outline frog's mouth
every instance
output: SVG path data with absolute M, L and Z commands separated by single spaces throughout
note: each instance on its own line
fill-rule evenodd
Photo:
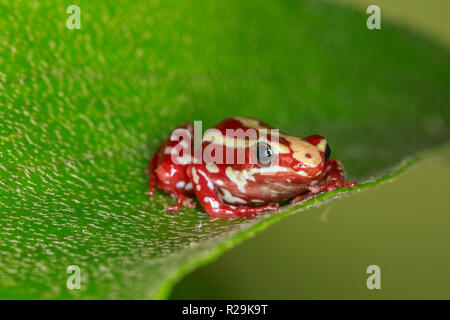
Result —
M 262 199 L 266 202 L 277 202 L 286 200 L 295 196 L 302 192 L 307 184 L 306 182 L 300 183 L 289 183 L 286 181 L 279 181 L 277 182 L 267 183 L 263 184 L 259 184 L 247 187 L 245 194 L 240 194 L 239 192 L 235 195 L 238 197 L 243 197 L 249 199 Z
M 266 183 L 270 184 L 277 183 L 285 183 L 288 185 L 303 185 L 304 183 L 316 178 L 322 173 L 323 169 L 323 162 L 314 168 L 307 168 L 303 167 L 296 170 L 292 168 L 280 166 L 275 166 L 259 168 L 255 168 L 248 171 L 248 173 L 255 182 L 262 185 Z

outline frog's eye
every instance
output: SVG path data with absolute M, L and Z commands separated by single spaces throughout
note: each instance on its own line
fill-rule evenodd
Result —
M 330 150 L 329 144 L 327 144 L 324 152 L 324 158 L 326 162 L 330 157 L 331 153 L 331 148 Z
M 266 166 L 270 165 L 273 156 L 273 152 L 269 145 L 263 142 L 258 142 L 256 149 L 256 153 L 258 162 L 261 165 Z

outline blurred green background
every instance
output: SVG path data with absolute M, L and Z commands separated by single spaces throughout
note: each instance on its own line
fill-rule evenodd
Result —
M 450 299 L 450 204 L 447 200 L 450 175 L 450 153 L 448 148 L 443 154 L 418 163 L 394 180 L 359 193 L 286 218 L 225 254 L 216 261 L 195 271 L 183 279 L 174 289 L 171 298 L 176 299 L 339 299 Z M 449 1 L 413 1 L 399 0 L 393 1 L 329 0 L 364 11 L 370 3 L 381 7 L 382 22 L 388 20 L 430 38 L 448 48 L 450 42 Z M 378 265 L 381 269 L 381 290 L 369 290 L 366 286 L 366 268 L 370 265 Z

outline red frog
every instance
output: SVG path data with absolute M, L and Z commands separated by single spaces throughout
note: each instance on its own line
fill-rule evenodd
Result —
M 169 138 L 158 149 L 148 165 L 148 172 L 150 179 L 150 195 L 154 196 L 156 186 L 177 199 L 177 204 L 166 208 L 167 212 L 179 210 L 182 204 L 190 208 L 196 207 L 191 197 L 195 196 L 208 214 L 215 218 L 226 218 L 247 217 L 263 212 L 277 210 L 280 202 L 290 199 L 291 204 L 314 197 L 324 192 L 336 190 L 336 188 L 356 186 L 356 182 L 346 182 L 344 169 L 338 160 L 330 159 L 330 148 L 325 138 L 318 135 L 312 135 L 305 138 L 297 138 L 280 133 L 272 127 L 258 120 L 250 118 L 231 118 L 223 121 L 214 127 L 215 130 L 206 132 L 201 141 L 201 151 L 208 153 L 209 159 L 204 154 L 195 162 L 194 140 L 187 142 Z M 179 127 L 191 138 L 194 134 L 194 126 L 189 123 Z M 187 152 L 180 152 L 180 145 L 186 148 Z M 249 132 L 253 134 L 241 135 Z

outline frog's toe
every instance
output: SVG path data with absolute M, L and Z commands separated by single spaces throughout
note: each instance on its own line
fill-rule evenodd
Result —
M 196 202 L 192 199 L 188 197 L 185 197 L 183 200 L 183 204 L 185 207 L 190 208 L 192 209 L 196 207 Z
M 177 198 L 177 202 L 175 206 L 170 206 L 166 207 L 166 211 L 169 212 L 178 211 L 181 207 L 182 203 L 185 207 L 190 208 L 194 208 L 196 207 L 196 203 L 191 198 L 187 197 L 180 193 L 172 195 Z
M 349 182 L 344 183 L 346 184 L 346 187 L 353 187 L 357 186 L 357 182 L 353 181 Z

